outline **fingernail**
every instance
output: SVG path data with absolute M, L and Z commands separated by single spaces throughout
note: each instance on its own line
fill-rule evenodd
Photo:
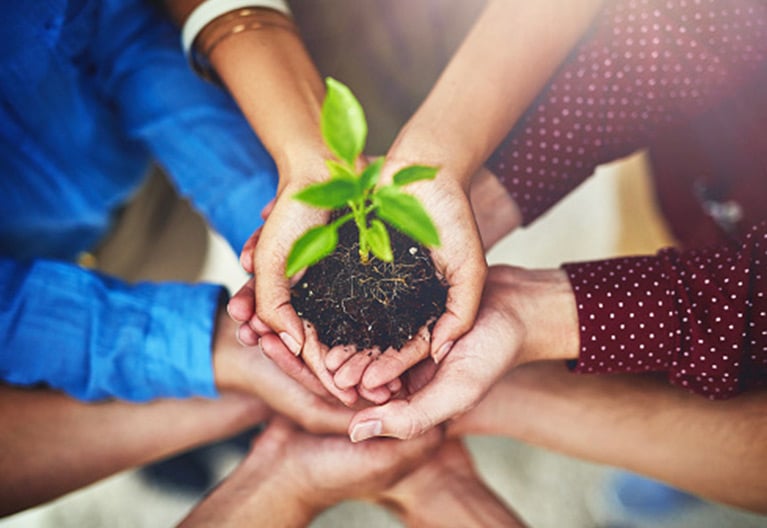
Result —
M 433 359 L 436 364 L 440 363 L 448 353 L 452 347 L 454 343 L 453 341 L 449 341 L 441 346 L 437 353 L 433 355 Z
M 280 338 L 285 345 L 294 355 L 299 356 L 301 349 L 296 340 L 286 332 L 281 332 L 279 335 Z
M 379 435 L 382 430 L 382 422 L 379 420 L 362 421 L 354 426 L 351 432 L 350 436 L 351 442 L 360 442 Z

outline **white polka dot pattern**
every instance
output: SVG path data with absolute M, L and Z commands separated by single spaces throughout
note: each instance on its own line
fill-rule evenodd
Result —
M 746 390 L 767 385 L 767 222 L 753 228 L 739 249 L 724 248 L 682 252 L 674 249 L 663 250 L 656 257 L 632 257 L 564 265 L 575 292 L 579 320 L 581 345 L 579 358 L 575 370 L 579 372 L 667 372 L 671 382 L 714 399 L 726 398 Z
M 767 59 L 767 3 L 754 0 L 721 1 L 717 0 L 616 0 L 608 2 L 589 33 L 555 74 L 544 91 L 488 162 L 488 168 L 496 174 L 520 207 L 525 223 L 530 223 L 591 174 L 597 165 L 619 158 L 648 145 L 659 131 L 689 119 L 727 95 L 765 66 Z

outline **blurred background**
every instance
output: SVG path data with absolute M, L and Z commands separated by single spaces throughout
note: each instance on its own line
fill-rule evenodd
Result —
M 369 154 L 383 154 L 403 123 L 426 94 L 484 3 L 480 0 L 354 0 L 310 0 L 290 3 L 308 48 L 323 74 L 341 79 L 359 96 L 370 122 Z M 651 527 L 766 527 L 767 518 L 696 500 L 664 517 L 643 516 L 625 512 L 613 492 L 617 470 L 580 461 L 506 439 L 474 437 L 465 439 L 481 473 L 491 487 L 534 528 Z M 562 262 L 652 252 L 673 242 L 655 206 L 651 180 L 642 152 L 598 170 L 596 175 L 536 223 L 504 239 L 488 255 L 489 262 L 535 267 L 556 267 Z M 95 255 L 95 262 L 103 271 L 131 279 L 219 281 L 235 291 L 246 278 L 230 248 L 175 192 L 158 170 L 123 214 L 121 225 Z M 171 485 L 143 470 L 124 472 L 52 503 L 0 521 L 0 528 L 168 527 L 178 522 L 200 497 L 204 490 Z M 311 525 L 317 527 L 394 527 L 400 524 L 383 509 L 350 501 L 327 511 Z M 223 477 L 243 455 L 248 439 L 211 446 L 203 454 L 215 479 Z

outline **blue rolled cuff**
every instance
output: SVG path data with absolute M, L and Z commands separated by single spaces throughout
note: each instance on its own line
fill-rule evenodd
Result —
M 157 398 L 217 397 L 212 366 L 211 344 L 218 307 L 225 290 L 221 287 L 207 284 L 153 283 L 128 284 L 69 264 L 47 261 L 36 261 L 27 265 L 3 259 L 0 263 L 0 377 L 7 382 L 24 386 L 42 384 L 61 390 L 78 399 L 90 401 L 112 398 L 141 402 Z

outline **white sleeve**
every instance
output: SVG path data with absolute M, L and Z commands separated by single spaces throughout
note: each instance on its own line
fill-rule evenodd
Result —
M 258 7 L 270 8 L 290 16 L 291 12 L 285 0 L 205 0 L 196 7 L 188 17 L 183 26 L 181 38 L 182 48 L 186 56 L 190 56 L 191 48 L 198 34 L 206 25 L 219 16 L 238 9 L 249 8 L 260 8 Z

